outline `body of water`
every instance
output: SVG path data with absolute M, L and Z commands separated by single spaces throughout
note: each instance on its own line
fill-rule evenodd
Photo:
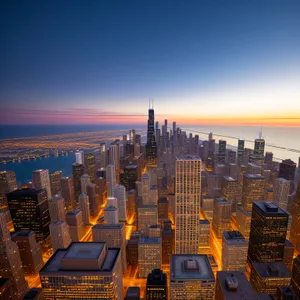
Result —
M 0 126 L 0 139 L 16 137 L 62 134 L 106 130 L 135 128 L 137 126 L 131 125 L 65 125 L 46 125 L 6 126 Z M 265 150 L 274 153 L 274 157 L 280 159 L 285 159 L 289 158 L 298 163 L 300 152 L 294 151 L 289 151 L 286 149 L 292 149 L 300 151 L 300 127 L 263 127 L 263 137 L 266 141 L 266 145 Z M 70 176 L 72 173 L 72 165 L 75 161 L 75 153 L 70 153 L 69 155 L 57 157 L 53 156 L 41 159 L 18 162 L 4 164 L 0 164 L 0 170 L 14 170 L 17 176 L 18 184 L 31 180 L 31 172 L 37 169 L 49 169 L 49 173 L 58 170 L 62 170 L 65 176 Z M 207 134 L 212 131 L 217 143 L 219 139 L 225 139 L 229 145 L 237 146 L 237 138 L 242 138 L 246 140 L 246 147 L 253 148 L 253 140 L 259 136 L 260 127 L 250 126 L 181 126 L 182 129 L 189 133 L 198 134 L 200 138 L 204 140 L 208 138 Z M 268 146 L 273 145 L 286 148 L 284 149 Z

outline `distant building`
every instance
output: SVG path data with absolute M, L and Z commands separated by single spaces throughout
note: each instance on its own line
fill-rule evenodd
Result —
M 284 210 L 287 210 L 289 194 L 290 185 L 290 181 L 283 178 L 278 178 L 275 180 L 274 189 L 274 203 Z
M 77 202 L 77 200 L 75 200 L 75 193 L 74 182 L 73 178 L 69 177 L 62 177 L 60 182 L 61 186 L 61 194 L 65 201 L 65 204 L 67 212 L 71 211 L 76 208 Z
M 236 212 L 236 207 L 238 202 L 240 202 L 241 197 L 238 180 L 228 176 L 224 176 L 222 179 L 221 192 L 222 198 L 227 200 L 231 205 L 231 210 L 232 212 Z
M 0 174 L 0 209 L 8 207 L 7 206 L 6 194 L 13 191 L 17 189 L 17 185 L 15 172 L 11 171 L 1 171 Z
M 292 221 L 290 233 L 290 240 L 293 244 L 294 245 L 297 252 L 300 253 L 300 181 L 299 181 L 296 193 L 292 206 L 292 211 L 291 209 L 292 215 Z
M 270 263 L 253 263 L 252 265 L 253 267 L 251 272 L 250 281 L 252 285 L 257 292 L 270 294 L 271 295 L 276 296 L 277 288 L 280 287 L 289 285 L 291 281 L 291 274 L 284 264 L 281 262 L 274 262 Z
M 156 225 L 158 221 L 157 212 L 157 206 L 155 205 L 142 205 L 142 204 L 138 206 L 137 211 L 137 229 L 143 234 L 141 235 L 147 236 L 148 234 L 148 228 L 152 225 Z
M 96 176 L 96 165 L 94 153 L 85 153 L 84 156 L 84 163 L 85 173 L 90 177 L 90 181 L 93 183 L 95 182 Z
M 167 285 L 167 277 L 165 273 L 163 273 L 163 271 L 159 269 L 153 269 L 151 273 L 148 274 L 146 286 L 146 300 L 167 300 L 168 298 Z
M 52 223 L 58 221 L 65 221 L 65 213 L 66 215 L 65 206 L 65 201 L 63 197 L 59 195 L 55 195 L 54 197 L 49 199 L 48 202 L 49 210 L 50 214 L 50 218 Z
M 239 231 L 227 231 L 223 233 L 222 246 L 222 270 L 227 271 L 236 271 L 245 272 L 246 268 L 248 248 L 248 242 L 242 235 Z
M 79 207 L 82 212 L 83 216 L 83 221 L 85 225 L 89 225 L 90 223 L 90 207 L 89 198 L 86 194 L 82 193 L 79 196 Z
M 149 165 L 155 165 L 157 162 L 157 145 L 155 137 L 154 120 L 155 116 L 154 115 L 154 110 L 153 108 L 149 108 L 148 113 L 148 119 L 147 134 L 146 153 L 146 160 Z
M 90 176 L 86 174 L 85 174 L 80 177 L 81 187 L 81 193 L 85 193 L 86 195 L 87 191 L 87 187 L 90 182 Z
M 61 193 L 61 186 L 60 181 L 62 177 L 62 171 L 56 171 L 52 173 L 50 173 L 50 177 L 51 191 L 53 196 L 62 194 Z
M 126 191 L 133 189 L 135 189 L 135 184 L 137 180 L 138 177 L 137 172 L 137 165 L 127 165 L 129 166 L 125 166 L 124 171 L 123 183 L 126 189 Z
M 48 261 L 40 272 L 41 283 L 45 299 L 81 299 L 85 300 L 94 299 L 104 299 L 108 298 L 114 300 L 119 300 L 123 299 L 122 270 L 120 252 L 120 248 L 108 248 L 105 243 L 82 243 L 73 243 L 66 249 L 58 249 Z
M 119 217 L 119 221 L 125 222 L 127 219 L 127 197 L 126 190 L 124 186 L 119 184 L 120 185 L 115 185 L 113 188 L 113 196 L 117 199 L 118 203 Z
M 215 281 L 211 266 L 207 255 L 190 255 L 184 254 L 178 255 L 176 254 L 171 256 L 170 269 L 170 299 L 175 300 L 195 300 L 199 299 L 200 294 L 202 299 L 209 300 L 214 300 Z
M 41 189 L 46 189 L 48 199 L 50 199 L 52 197 L 51 186 L 50 182 L 49 171 L 46 169 L 41 169 L 32 172 L 32 183 L 34 188 L 38 190 Z
M 279 178 L 283 178 L 290 181 L 293 181 L 295 176 L 296 167 L 296 163 L 289 159 L 286 159 L 281 162 L 279 166 L 279 172 L 278 176 Z
M 147 277 L 149 273 L 151 273 L 153 269 L 159 269 L 161 268 L 162 258 L 162 250 L 161 239 L 159 238 L 151 238 L 143 237 L 139 239 L 138 246 L 138 259 L 139 273 L 139 277 L 143 278 Z
M 220 164 L 225 164 L 226 160 L 226 140 L 219 140 L 219 145 L 218 162 Z
M 113 195 L 113 187 L 117 184 L 116 179 L 116 173 L 115 166 L 113 164 L 109 164 L 106 168 L 106 177 L 107 191 L 107 195 L 108 197 L 112 197 Z
M 283 210 L 272 202 L 253 202 L 253 206 L 252 213 L 248 255 L 250 262 L 279 262 L 283 260 L 285 243 L 289 216 L 287 212 Z
M 237 160 L 238 158 L 238 164 L 243 164 L 244 162 L 244 155 L 245 141 L 241 139 L 239 139 L 238 142 L 238 155 Z
M 40 244 L 36 241 L 36 237 L 34 231 L 18 231 L 20 232 L 15 232 L 10 235 L 12 239 L 17 245 L 20 253 L 20 257 L 22 262 L 22 267 L 25 274 L 37 274 L 40 270 L 44 264 L 43 262 L 41 248 Z
M 99 201 L 99 197 L 96 192 L 96 184 L 92 183 L 89 183 L 87 186 L 87 195 L 89 199 L 90 213 L 92 217 L 94 217 L 98 216 L 100 209 Z
M 82 177 L 85 173 L 84 166 L 83 164 L 74 163 L 72 166 L 72 171 L 74 183 L 75 197 L 76 203 L 76 207 L 78 203 L 78 196 L 80 195 L 81 191 L 81 175 Z

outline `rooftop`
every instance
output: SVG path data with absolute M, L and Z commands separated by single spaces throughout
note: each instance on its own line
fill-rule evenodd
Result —
M 112 229 L 120 229 L 124 227 L 124 224 L 97 224 L 92 227 L 93 231 L 94 229 L 96 230 L 101 229 L 105 230 Z
M 170 273 L 170 277 L 171 281 L 182 280 L 207 280 L 214 281 L 214 277 L 210 263 L 207 255 L 200 255 L 202 254 L 196 255 L 177 254 L 171 255 L 170 268 L 171 272 Z
M 176 160 L 183 161 L 189 161 L 196 160 L 200 160 L 202 159 L 198 156 L 194 155 L 178 155 L 180 156 L 176 156 Z
M 245 177 L 248 179 L 255 179 L 253 180 L 265 179 L 262 175 L 258 174 L 244 174 L 244 178 Z
M 221 271 L 217 273 L 217 281 L 218 281 L 222 291 L 224 299 L 237 300 L 245 299 L 250 300 L 258 300 L 258 295 L 252 287 L 252 286 L 245 276 L 244 273 L 236 271 Z
M 247 240 L 244 237 L 239 231 L 226 231 L 222 233 L 223 237 L 223 240 L 229 245 L 243 245 L 247 246 L 248 244 Z
M 264 215 L 273 215 L 275 214 L 277 216 L 284 216 L 288 217 L 289 215 L 286 211 L 282 209 L 273 202 L 268 201 L 266 202 L 253 201 L 253 209 L 255 206 L 260 208 Z
M 223 178 L 227 181 L 233 182 L 237 182 L 237 179 L 235 179 L 229 176 L 224 176 Z
M 19 196 L 17 195 L 25 196 L 29 195 L 33 196 L 31 195 L 36 195 L 40 194 L 40 193 L 43 189 L 24 188 L 20 189 L 18 189 L 8 193 L 7 195 L 14 196 Z
M 140 297 L 140 288 L 138 287 L 128 287 L 126 295 L 126 297 Z
M 116 207 L 111 205 L 111 206 L 108 207 L 103 210 L 105 211 L 117 211 L 117 208 Z
M 71 216 L 76 215 L 81 212 L 80 209 L 76 209 L 72 211 L 71 211 L 66 214 L 66 216 Z
M 125 170 L 133 170 L 137 168 L 137 165 L 127 165 L 126 167 L 125 165 Z
M 56 221 L 49 224 L 51 225 L 48 226 L 51 226 L 56 225 L 54 226 L 59 225 L 60 225 L 66 222 L 59 220 Z
M 199 220 L 200 225 L 201 224 L 204 224 L 209 225 L 210 224 L 209 220 L 203 219 Z
M 290 272 L 284 264 L 283 262 L 273 262 L 271 263 L 253 263 L 253 267 L 259 275 L 260 277 L 265 278 L 291 278 L 291 274 Z
M 72 243 L 68 248 L 68 252 L 64 255 L 64 259 L 94 259 L 98 258 L 102 251 L 105 245 L 105 243 L 89 243 L 82 242 L 78 243 Z
M 159 244 L 161 243 L 161 239 L 159 238 L 153 238 L 145 237 L 141 237 L 139 240 L 139 244 Z
M 11 233 L 11 236 L 14 237 L 28 237 L 33 235 L 34 233 L 33 231 L 25 230 L 21 231 Z
M 230 204 L 228 201 L 222 198 L 215 198 L 216 201 L 221 204 Z

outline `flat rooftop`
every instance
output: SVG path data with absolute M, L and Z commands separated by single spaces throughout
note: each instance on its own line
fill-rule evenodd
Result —
M 244 177 L 248 178 L 246 179 L 250 179 L 257 180 L 264 179 L 266 178 L 259 174 L 244 174 Z
M 223 240 L 229 245 L 234 245 L 247 246 L 248 244 L 247 240 L 244 237 L 239 231 L 226 231 L 222 233 L 223 237 Z
M 233 182 L 237 182 L 237 179 L 232 178 L 234 177 L 228 176 L 223 176 L 223 177 L 226 181 Z
M 79 209 L 74 209 L 76 210 L 71 211 L 66 214 L 66 216 L 72 216 L 76 215 L 82 211 Z
M 171 255 L 170 268 L 170 277 L 171 281 L 184 280 L 190 280 L 194 281 L 195 280 L 214 281 L 214 277 L 210 263 L 207 255 L 194 255 L 177 254 Z
M 262 279 L 263 278 L 291 278 L 291 274 L 290 272 L 284 264 L 283 262 L 274 262 L 270 263 L 253 263 L 253 267 Z
M 215 198 L 216 201 L 221 204 L 230 204 L 228 201 L 223 198 Z
M 117 229 L 120 229 L 124 227 L 124 224 L 97 224 L 93 226 L 92 229 L 99 230 Z
M 126 297 L 140 297 L 140 288 L 138 287 L 128 287 L 126 295 Z
M 286 211 L 282 209 L 277 205 L 273 202 L 268 201 L 264 202 L 254 201 L 253 203 L 253 207 L 258 206 L 264 215 L 270 215 L 270 216 L 274 215 L 279 216 L 288 217 L 289 215 Z
M 209 220 L 205 219 L 201 219 L 200 218 L 199 223 L 205 225 L 210 225 L 210 224 Z
M 120 252 L 120 248 L 106 248 L 105 245 L 107 244 L 100 242 L 74 242 L 66 249 L 58 249 L 48 261 L 45 265 L 40 272 L 41 275 L 46 274 L 56 274 L 58 273 L 66 275 L 72 273 L 80 275 L 84 272 L 88 272 L 92 274 L 96 271 L 99 275 L 99 271 L 106 272 L 111 272 L 113 269 Z M 71 265 L 70 269 L 67 268 Z
M 217 273 L 217 281 L 219 282 L 224 298 L 224 299 L 237 300 L 245 299 L 250 300 L 258 300 L 258 294 L 252 287 L 252 286 L 245 276 L 244 273 L 236 271 L 221 271 Z
M 161 242 L 161 238 L 153 238 L 145 237 L 141 237 L 139 240 L 139 244 L 160 244 Z
M 40 192 L 44 189 L 39 189 L 25 188 L 21 188 L 23 189 L 18 189 L 8 193 L 7 195 L 12 196 L 26 196 L 31 195 L 29 196 L 36 195 L 40 194 Z
M 199 156 L 195 155 L 178 155 L 180 156 L 176 156 L 176 160 L 183 161 L 188 161 L 197 160 L 201 160 L 201 158 Z
M 12 238 L 13 237 L 28 237 L 33 235 L 34 233 L 33 231 L 25 230 L 22 231 L 14 232 L 11 233 Z

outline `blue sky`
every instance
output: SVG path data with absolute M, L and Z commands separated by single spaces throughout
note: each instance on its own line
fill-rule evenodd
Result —
M 156 1 L 2 1 L 0 5 L 0 31 L 2 39 L 0 50 L 0 98 L 1 104 L 0 123 L 30 123 L 34 117 L 36 123 L 65 122 L 69 123 L 118 122 L 124 115 L 124 123 L 129 117 L 141 122 L 147 110 L 149 97 L 154 98 L 156 113 L 184 120 L 188 118 L 195 121 L 205 118 L 300 118 L 300 1 L 242 1 Z

